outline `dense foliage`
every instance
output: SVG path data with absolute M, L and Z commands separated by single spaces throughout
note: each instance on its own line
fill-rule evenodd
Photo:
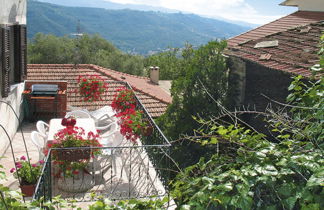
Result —
M 160 68 L 159 79 L 162 80 L 173 80 L 178 78 L 179 77 L 183 67 L 183 64 L 185 64 L 186 60 L 182 55 L 180 50 L 179 48 L 175 48 L 171 49 L 171 48 L 166 51 L 161 53 L 155 54 L 148 57 L 144 60 L 144 65 L 148 70 L 150 66 L 157 66 Z M 192 47 L 191 46 L 187 44 L 185 47 L 185 51 Z
M 53 34 L 57 36 L 62 36 L 74 33 L 80 20 L 81 32 L 92 34 L 98 33 L 103 37 L 125 52 L 132 52 L 143 54 L 148 54 L 153 51 L 154 52 L 163 50 L 169 47 L 182 47 L 186 41 L 196 45 L 204 44 L 213 39 L 218 38 L 228 38 L 239 34 L 249 29 L 249 28 L 213 19 L 200 17 L 192 14 L 172 13 L 165 13 L 149 11 L 119 10 L 110 10 L 97 8 L 77 7 L 67 7 L 34 1 L 28 1 L 27 15 L 28 23 L 28 37 L 32 38 L 36 33 L 41 32 L 47 34 Z
M 46 35 L 38 32 L 33 38 L 28 45 L 28 62 L 30 63 L 43 64 L 41 63 L 50 64 L 95 64 L 112 69 L 135 75 L 142 75 L 144 69 L 143 62 L 143 58 L 140 56 L 131 55 L 123 53 L 107 41 L 98 35 L 91 36 L 86 34 L 78 38 L 63 37 L 59 37 L 52 35 Z
M 188 45 L 186 49 L 182 51 L 181 65 L 178 65 L 176 80 L 173 80 L 171 92 L 173 100 L 166 113 L 162 118 L 163 124 L 168 136 L 177 138 L 179 134 L 192 133 L 197 124 L 195 120 L 192 119 L 192 115 L 199 115 L 204 118 L 205 117 L 211 116 L 219 111 L 217 104 L 213 103 L 210 97 L 210 95 L 221 103 L 224 102 L 226 95 L 227 70 L 226 61 L 222 53 L 226 45 L 225 41 L 212 41 L 196 50 L 192 49 L 192 47 Z M 205 88 L 210 91 L 209 92 L 205 92 Z
M 165 114 L 159 118 L 159 124 L 166 135 L 171 139 L 178 139 L 181 134 L 186 134 L 191 135 L 198 124 L 191 116 L 199 116 L 203 118 L 207 118 L 214 115 L 218 115 L 219 111 L 218 103 L 214 103 L 210 95 L 220 103 L 225 103 L 227 91 L 227 70 L 225 57 L 221 54 L 226 46 L 226 41 L 212 41 L 205 45 L 197 49 L 193 49 L 189 44 L 182 52 L 182 56 L 176 60 L 179 62 L 170 62 L 166 65 L 174 64 L 178 67 L 173 69 L 176 75 L 172 83 L 171 93 L 173 98 L 172 104 L 168 108 Z M 185 142 L 173 143 L 173 148 L 172 157 L 183 167 L 195 163 L 200 156 L 206 152 L 196 145 Z M 162 60 L 170 56 L 167 54 L 162 55 Z M 169 57 L 175 60 L 174 54 Z M 205 89 L 209 90 L 207 93 Z
M 197 164 L 187 168 L 177 176 L 173 183 L 173 195 L 176 199 L 179 206 L 188 209 L 319 209 L 324 209 L 324 190 L 323 186 L 324 180 L 324 125 L 324 78 L 319 76 L 316 82 L 302 82 L 301 77 L 296 77 L 289 87 L 291 93 L 287 98 L 291 108 L 288 112 L 285 105 L 280 113 L 269 111 L 268 116 L 268 121 L 274 135 L 278 140 L 277 144 L 267 140 L 265 135 L 240 127 L 238 124 L 226 126 L 215 119 L 207 120 L 199 119 L 198 121 L 202 126 L 196 131 L 194 136 L 187 136 L 189 140 L 197 142 L 204 146 L 210 146 L 214 145 L 215 151 L 211 158 L 201 158 Z M 322 56 L 321 64 L 324 58 Z

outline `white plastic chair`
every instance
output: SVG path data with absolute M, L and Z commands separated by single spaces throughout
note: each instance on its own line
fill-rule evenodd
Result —
M 113 173 L 116 173 L 117 169 L 116 164 L 116 149 L 112 148 L 120 146 L 123 140 L 123 136 L 121 135 L 119 129 L 119 125 L 116 123 L 118 122 L 114 122 L 109 124 L 110 129 L 106 132 L 102 134 L 100 134 L 99 143 L 104 147 L 110 147 L 108 148 L 102 149 L 102 152 L 98 157 L 94 158 L 94 165 L 97 166 L 96 168 L 100 167 L 100 165 L 106 165 L 102 163 L 105 163 L 110 160 L 111 160 L 111 165 L 109 165 L 109 167 L 113 166 Z M 105 162 L 102 161 L 105 160 Z
M 47 138 L 48 136 L 49 125 L 43 121 L 39 120 L 41 121 L 37 121 L 36 125 L 37 131 L 41 134 L 43 138 Z
M 39 153 L 39 160 L 43 160 L 45 156 L 43 153 L 43 150 L 45 146 L 45 140 L 42 135 L 38 132 L 36 131 L 32 131 L 31 134 L 31 139 L 34 144 L 37 148 Z
M 112 122 L 116 121 L 116 118 L 113 116 L 116 114 L 113 110 L 111 106 L 104 106 L 94 111 L 89 111 L 90 116 L 95 120 L 96 126 L 100 127 L 100 126 L 109 124 Z
M 71 116 L 74 116 L 76 118 L 91 118 L 90 114 L 83 110 L 76 110 L 69 112 L 64 116 L 67 118 Z
M 83 109 L 80 107 L 78 107 L 68 106 L 71 111 L 67 113 L 66 117 L 70 116 L 70 112 L 71 113 L 81 114 L 83 116 L 87 116 L 88 119 L 88 116 L 83 113 L 87 113 L 90 117 L 94 119 L 96 126 L 100 127 L 105 126 L 117 120 L 115 116 L 116 113 L 113 110 L 111 106 L 104 106 L 96 110 L 92 111 L 88 111 L 87 109 Z
M 118 130 L 119 128 L 119 126 L 115 120 L 114 122 L 112 122 L 104 126 L 96 126 L 96 128 L 100 133 L 101 131 L 101 135 L 100 136 L 104 138 L 111 133 L 112 133 Z M 105 132 L 102 131 L 107 131 Z
M 117 171 L 116 160 L 117 154 L 116 149 L 113 147 L 117 147 L 121 146 L 122 143 L 124 138 L 118 130 L 116 130 L 114 131 L 109 133 L 108 135 L 102 136 L 101 137 L 99 141 L 102 146 L 105 147 L 109 147 L 111 148 L 102 149 L 101 157 L 102 156 L 103 156 L 107 158 L 111 158 L 113 170 L 114 173 L 118 172 Z

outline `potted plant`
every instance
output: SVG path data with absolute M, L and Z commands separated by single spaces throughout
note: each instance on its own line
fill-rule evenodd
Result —
M 128 109 L 116 115 L 119 119 L 120 130 L 121 134 L 125 136 L 126 138 L 127 139 L 133 141 L 131 142 L 136 142 L 136 139 L 141 137 L 144 136 L 148 136 L 152 134 L 153 129 L 152 127 L 147 120 L 143 118 L 143 112 L 139 110 L 132 109 Z
M 25 196 L 29 197 L 33 195 L 35 190 L 38 179 L 40 177 L 42 169 L 42 166 L 44 162 L 45 161 L 41 160 L 35 164 L 31 164 L 26 160 L 25 156 L 21 156 L 20 158 L 21 159 L 16 162 L 16 168 L 12 168 L 9 172 L 13 173 L 14 177 L 18 179 L 19 176 L 20 180 L 20 187 L 23 194 Z
M 122 88 L 117 89 L 117 93 L 115 95 L 111 105 L 114 111 L 115 111 L 118 113 L 124 112 L 128 109 L 135 109 L 136 105 L 135 95 L 133 91 L 124 87 Z
M 83 76 L 81 75 L 78 77 L 79 91 L 81 95 L 84 99 L 84 101 L 97 101 L 102 100 L 101 96 L 103 95 L 106 90 L 107 92 L 108 87 L 107 83 L 104 80 L 104 79 L 97 75 L 87 75 Z
M 77 192 L 89 189 L 90 185 L 84 184 L 81 178 L 88 174 L 87 168 L 90 158 L 96 154 L 100 154 L 100 149 L 91 147 L 102 147 L 98 140 L 99 135 L 92 132 L 85 133 L 85 131 L 83 128 L 75 126 L 77 119 L 71 118 L 63 118 L 61 124 L 66 127 L 57 132 L 54 136 L 54 140 L 52 142 L 48 143 L 47 148 L 52 148 L 52 159 L 56 167 L 54 171 L 54 175 L 58 180 L 58 185 L 61 190 L 66 191 Z
M 95 134 L 92 132 L 85 133 L 84 129 L 80 127 L 74 126 L 76 123 L 76 119 L 72 117 L 73 118 L 63 118 L 61 124 L 67 127 L 54 134 L 54 141 L 47 145 L 48 148 L 55 148 L 55 151 L 53 151 L 53 159 L 56 160 L 74 161 L 78 161 L 82 159 L 89 159 L 91 154 L 100 152 L 99 150 L 93 149 L 92 150 L 88 147 L 100 147 L 101 145 L 98 140 L 99 134 Z M 65 148 L 77 148 L 75 149 L 63 149 Z M 85 146 L 87 148 L 81 148 Z

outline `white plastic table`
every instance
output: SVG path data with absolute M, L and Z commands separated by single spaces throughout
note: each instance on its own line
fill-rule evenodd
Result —
M 87 135 L 87 133 L 91 131 L 95 134 L 97 134 L 97 129 L 96 129 L 94 120 L 90 118 L 77 118 L 76 121 L 76 125 L 74 126 L 81 127 L 85 130 L 85 134 Z M 48 141 L 54 140 L 54 135 L 60 130 L 64 128 L 65 127 L 61 125 L 62 118 L 53 118 L 55 119 L 51 119 L 49 125 Z

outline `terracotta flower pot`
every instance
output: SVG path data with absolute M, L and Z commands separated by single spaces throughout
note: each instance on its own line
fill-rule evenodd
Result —
M 31 184 L 33 185 L 22 185 L 20 186 L 21 190 L 21 191 L 24 195 L 25 197 L 29 197 L 33 196 L 36 186 L 36 184 Z
M 57 160 L 64 161 L 64 160 L 69 161 L 78 161 L 84 159 L 90 159 L 90 149 L 76 149 L 74 150 L 59 150 L 55 151 Z
M 141 130 L 141 134 L 144 136 L 148 136 L 152 135 L 153 129 L 153 127 L 149 125 L 145 127 L 142 127 Z

